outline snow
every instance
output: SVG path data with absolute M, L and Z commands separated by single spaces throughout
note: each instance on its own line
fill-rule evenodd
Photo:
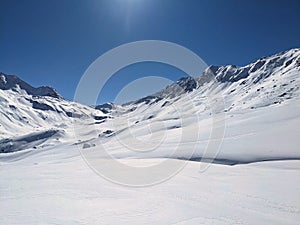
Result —
M 124 105 L 107 104 L 93 108 L 63 99 L 44 95 L 36 96 L 26 91 L 26 86 L 9 83 L 14 88 L 0 88 L 0 207 L 1 211 L 0 224 L 194 224 L 297 224 L 300 219 L 300 138 L 300 91 L 300 52 L 298 48 L 275 55 L 262 58 L 244 67 L 228 66 L 213 66 L 196 79 L 185 78 L 157 93 Z M 123 168 L 132 168 L 136 171 L 147 171 L 147 173 L 133 173 L 110 166 L 109 156 Z M 0 74 L 3 85 L 8 80 L 6 75 Z
M 299 174 L 300 166 L 299 161 L 281 161 L 232 166 L 214 164 L 203 173 L 199 173 L 199 163 L 190 161 L 185 168 L 173 178 L 159 185 L 141 188 L 133 188 L 121 186 L 102 179 L 90 170 L 74 148 L 62 146 L 18 161 L 7 163 L 1 165 L 0 201 L 1 215 L 1 224 L 121 224 L 259 224 L 297 224 L 300 218 L 299 187 Z M 161 159 L 156 159 L 157 163 Z

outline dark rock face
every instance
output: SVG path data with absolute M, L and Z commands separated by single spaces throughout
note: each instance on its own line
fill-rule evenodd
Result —
M 96 106 L 95 109 L 107 109 L 111 110 L 113 108 L 113 104 L 111 103 L 104 103 L 104 104 Z
M 25 98 L 27 99 L 26 100 L 30 102 L 31 104 L 32 102 L 32 108 L 45 111 L 51 110 L 49 111 L 58 111 L 51 106 L 47 104 L 40 102 L 30 99 Z
M 113 131 L 111 130 L 105 130 L 107 131 L 103 132 L 103 134 L 107 134 L 108 135 L 113 133 Z
M 129 105 L 135 105 L 144 103 L 145 104 L 151 105 L 159 102 L 164 99 L 169 98 L 174 98 L 179 96 L 182 94 L 190 92 L 197 88 L 197 81 L 192 77 L 183 77 L 176 82 L 168 86 L 162 90 L 158 92 L 148 96 L 142 98 L 135 101 L 133 101 L 123 104 L 124 106 Z
M 35 101 L 31 101 L 32 103 L 32 107 L 35 109 L 43 110 L 44 111 L 50 110 L 51 111 L 56 111 L 55 109 L 48 105 L 44 103 L 42 103 Z
M 69 112 L 67 111 L 65 112 L 68 117 L 75 118 L 81 118 L 82 116 L 83 115 L 73 112 Z
M 177 82 L 166 87 L 166 88 L 155 94 L 153 95 L 155 96 L 161 98 L 159 99 L 168 98 L 174 98 L 179 96 L 182 94 L 190 92 L 197 88 L 197 81 L 192 77 L 184 77 L 180 79 Z
M 249 70 L 252 68 L 248 67 L 244 67 L 242 68 L 230 66 L 225 66 L 227 67 L 220 67 L 217 71 L 213 72 L 217 81 L 224 83 L 225 82 L 235 82 L 248 77 L 249 75 Z
M 155 96 L 148 96 L 143 98 L 142 98 L 136 101 L 135 104 L 146 103 L 144 104 L 155 103 L 161 100 L 162 98 Z
M 95 106 L 95 109 L 99 110 L 106 114 L 110 113 L 114 108 L 115 107 L 113 103 L 107 103 L 103 104 Z
M 184 77 L 180 79 L 176 82 L 177 85 L 182 88 L 185 92 L 190 92 L 197 88 L 197 83 L 194 78 L 190 77 Z
M 106 116 L 94 116 L 94 119 L 97 120 L 104 120 L 109 117 Z

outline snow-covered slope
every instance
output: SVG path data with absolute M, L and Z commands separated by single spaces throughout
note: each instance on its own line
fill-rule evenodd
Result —
M 232 101 L 238 106 L 229 109 L 241 107 L 245 109 L 251 107 L 255 108 L 275 104 L 279 104 L 288 99 L 299 96 L 299 82 L 300 60 L 300 49 L 291 49 L 291 50 L 267 57 L 262 58 L 250 64 L 243 67 L 231 66 L 211 66 L 205 70 L 203 74 L 197 78 L 188 77 L 180 79 L 177 83 L 172 84 L 161 91 L 152 95 L 130 103 L 135 105 L 143 102 L 147 104 L 168 99 L 173 99 L 177 100 L 182 94 L 193 92 L 201 96 L 211 96 L 211 93 L 217 91 L 222 93 L 226 99 L 227 104 Z
M 299 137 L 299 124 L 300 112 L 299 108 L 300 64 L 300 49 L 293 49 L 273 56 L 262 58 L 244 67 L 224 66 L 211 66 L 198 78 L 185 78 L 167 87 L 163 90 L 150 96 L 119 106 L 109 104 L 100 108 L 113 117 L 96 127 L 98 132 L 94 137 L 89 136 L 85 139 L 93 146 L 99 145 L 99 138 L 115 157 L 145 157 L 202 158 L 212 130 L 214 126 L 213 122 L 216 117 L 220 118 L 219 126 L 224 126 L 225 137 L 218 135 L 223 144 L 217 158 L 231 164 L 273 159 L 300 159 L 298 135 Z M 132 149 L 124 147 L 122 141 L 130 145 L 134 145 L 136 139 L 146 140 L 151 140 L 144 145 L 140 143 L 139 149 L 146 148 L 154 143 L 162 143 L 157 149 L 148 153 L 132 151 Z M 177 152 L 170 151 L 170 144 L 175 148 L 183 133 L 192 137 L 186 137 L 181 146 L 182 150 Z M 196 140 L 200 142 L 197 146 L 188 143 Z M 191 136 L 198 132 L 200 139 Z M 165 137 L 163 143 L 161 137 Z M 216 157 L 207 155 L 204 157 Z M 109 131 L 106 135 L 102 134 Z
M 182 78 L 177 82 L 154 94 L 126 104 L 121 106 L 109 103 L 93 108 L 65 100 L 53 89 L 48 87 L 34 88 L 19 78 L 1 73 L 0 100 L 1 127 L 0 136 L 2 145 L 0 151 L 7 152 L 26 149 L 30 145 L 26 144 L 21 147 L 13 147 L 16 140 L 22 139 L 24 135 L 34 135 L 41 132 L 59 131 L 61 135 L 60 139 L 67 139 L 71 134 L 65 131 L 73 127 L 80 130 L 82 126 L 85 132 L 79 131 L 79 137 L 74 142 L 87 146 L 99 146 L 99 141 L 107 143 L 112 148 L 120 140 L 127 140 L 132 143 L 133 138 L 158 137 L 157 141 L 153 138 L 150 142 L 158 142 L 162 136 L 167 139 L 163 142 L 168 146 L 180 139 L 182 133 L 198 133 L 199 137 L 187 137 L 187 142 L 202 140 L 204 144 L 197 147 L 193 154 L 188 151 L 196 147 L 188 144 L 179 153 L 171 156 L 175 158 L 198 158 L 202 155 L 214 125 L 213 122 L 216 116 L 222 118 L 222 126 L 226 126 L 224 143 L 226 147 L 226 135 L 231 138 L 242 135 L 251 136 L 250 143 L 257 143 L 256 135 L 264 130 L 260 137 L 267 135 L 268 127 L 263 121 L 268 119 L 272 121 L 272 126 L 284 120 L 291 140 L 298 135 L 296 124 L 292 119 L 298 119 L 298 110 L 300 78 L 300 49 L 293 49 L 269 57 L 265 57 L 243 67 L 229 66 L 211 66 L 198 78 Z M 298 142 L 291 142 L 284 153 L 274 151 L 268 156 L 274 159 L 283 155 L 287 158 L 299 157 L 297 149 Z M 266 136 L 260 148 L 268 148 L 289 140 L 279 133 L 284 131 L 284 127 L 278 130 L 270 129 L 274 132 L 278 132 L 280 137 L 270 143 L 271 133 Z M 172 151 L 164 150 L 163 143 L 158 149 L 146 157 L 170 157 Z M 255 158 L 268 158 L 264 151 L 257 155 L 256 150 L 250 150 L 243 156 L 245 161 Z M 230 146 L 234 149 L 221 151 L 219 156 L 228 160 L 240 158 L 235 154 L 228 154 L 235 151 L 237 146 Z M 250 123 L 257 123 L 255 132 L 250 127 L 247 135 L 247 128 Z M 121 155 L 126 155 L 126 150 L 117 145 Z M 129 156 L 140 157 L 138 153 L 129 151 Z M 142 144 L 140 148 L 147 148 Z M 231 145 L 236 142 L 230 141 Z M 145 144 L 151 145 L 149 141 Z
M 300 89 L 300 48 L 291 50 L 260 59 L 244 67 L 230 66 L 211 66 L 197 78 L 183 78 L 157 93 L 123 105 L 108 103 L 94 108 L 65 100 L 51 88 L 34 88 L 15 77 L 1 74 L 0 91 L 0 181 L 0 203 L 1 213 L 0 224 L 117 224 L 121 223 L 126 224 L 297 224 L 300 219 L 299 167 L 300 157 Z M 89 164 L 95 171 L 102 162 L 103 150 L 123 164 L 135 167 L 160 164 L 168 159 L 175 165 L 184 161 L 187 165 L 177 176 L 159 185 L 141 189 L 128 188 L 113 184 L 100 178 L 89 169 L 83 159 L 90 160 Z M 198 173 L 200 169 L 209 167 L 204 173 Z M 116 171 L 123 175 L 123 171 Z
M 42 144 L 49 141 L 48 139 L 60 139 L 67 135 L 65 129 L 72 126 L 73 121 L 91 117 L 94 121 L 102 120 L 107 117 L 100 111 L 78 103 L 68 101 L 64 99 L 53 89 L 49 87 L 43 87 L 35 88 L 26 83 L 15 76 L 7 75 L 1 73 L 0 78 L 0 144 L 0 152 L 10 152 L 22 150 Z M 60 134 L 58 138 L 57 132 Z M 24 135 L 27 137 L 24 140 Z

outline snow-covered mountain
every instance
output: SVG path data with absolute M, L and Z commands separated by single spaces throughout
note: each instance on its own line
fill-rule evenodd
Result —
M 0 80 L 0 203 L 1 214 L 0 224 L 220 224 L 298 224 L 300 219 L 299 182 L 300 138 L 300 48 L 291 50 L 260 59 L 244 67 L 230 66 L 210 66 L 197 78 L 184 78 L 156 93 L 122 105 L 111 103 L 91 107 L 64 99 L 53 89 L 48 87 L 34 88 L 19 78 L 1 73 Z M 114 167 L 110 167 L 104 152 L 108 153 L 111 158 L 134 169 L 154 167 L 168 161 L 175 167 L 183 162 L 186 167 L 169 180 L 155 186 L 134 189 L 116 185 L 96 176 L 94 171 L 111 181 L 128 185 L 138 182 L 138 186 L 150 185 L 141 181 L 166 173 L 168 167 L 136 177 Z M 115 179 L 104 176 L 98 168 L 107 169 Z M 203 168 L 210 168 L 203 173 L 198 172 Z
M 106 112 L 113 117 L 102 124 L 99 129 L 109 130 L 117 135 L 117 139 L 135 141 L 129 137 L 133 134 L 143 139 L 150 135 L 167 136 L 166 147 L 180 139 L 181 132 L 196 132 L 199 127 L 205 127 L 200 132 L 202 143 L 192 155 L 194 145 L 187 146 L 176 155 L 163 148 L 163 144 L 155 153 L 143 154 L 130 151 L 126 152 L 120 145 L 113 146 L 115 136 L 106 137 L 107 144 L 113 149 L 122 149 L 115 152 L 115 157 L 163 157 L 186 158 L 201 158 L 204 152 L 206 141 L 209 137 L 213 125 L 208 123 L 216 116 L 221 116 L 223 112 L 226 124 L 225 135 L 223 142 L 223 150 L 218 155 L 219 159 L 224 159 L 233 163 L 237 161 L 245 162 L 259 160 L 266 160 L 275 158 L 300 158 L 300 154 L 298 150 L 299 142 L 297 137 L 299 133 L 297 126 L 299 119 L 298 111 L 300 95 L 299 89 L 300 83 L 300 49 L 294 49 L 271 56 L 262 58 L 244 67 L 230 66 L 210 66 L 199 78 L 183 78 L 157 93 L 120 106 L 109 104 L 106 108 Z M 240 142 L 248 145 L 240 149 Z M 91 143 L 97 146 L 97 137 Z M 164 129 L 158 125 L 163 122 Z M 279 146 L 285 147 L 284 153 Z M 278 125 L 284 121 L 284 126 Z M 152 126 L 149 132 L 149 122 Z M 156 143 L 159 139 L 151 141 Z M 220 103 L 214 103 L 217 99 Z M 271 140 L 278 136 L 275 140 Z
M 221 93 L 228 98 L 228 95 L 234 96 L 235 105 L 243 106 L 244 102 L 248 102 L 247 107 L 257 107 L 275 104 L 279 104 L 284 101 L 291 98 L 294 95 L 298 96 L 299 90 L 299 76 L 298 76 L 300 65 L 300 49 L 293 49 L 288 51 L 282 52 L 272 56 L 261 58 L 248 65 L 241 67 L 231 65 L 225 66 L 211 66 L 204 71 L 198 78 L 186 77 L 167 87 L 159 92 L 154 94 L 130 103 L 128 104 L 138 104 L 143 102 L 147 104 L 164 100 L 165 99 L 177 99 L 183 94 L 194 91 L 201 95 L 214 91 L 210 84 L 215 83 L 214 88 L 218 88 Z
M 35 88 L 15 76 L 1 73 L 0 78 L 0 131 L 0 152 L 8 152 L 27 149 L 25 148 L 33 147 L 39 143 L 42 143 L 57 133 L 64 133 L 64 129 L 72 125 L 72 120 L 81 119 L 88 117 L 92 118 L 96 121 L 101 119 L 106 116 L 100 111 L 84 105 L 75 102 L 71 102 L 64 99 L 58 94 L 56 90 L 50 87 L 41 87 Z M 24 135 L 30 137 L 36 137 L 34 138 L 26 138 L 30 141 L 16 141 L 24 139 Z M 36 142 L 32 144 L 26 142 Z M 17 145 L 14 143 L 16 142 L 20 143 Z
M 124 131 L 133 124 L 128 123 L 117 130 L 109 127 L 116 117 L 129 116 L 135 126 L 143 126 L 143 122 L 156 121 L 170 121 L 176 112 L 171 110 L 176 105 L 181 108 L 187 109 L 184 113 L 187 118 L 196 113 L 200 117 L 211 113 L 211 98 L 223 96 L 225 105 L 220 110 L 226 113 L 231 112 L 242 113 L 249 112 L 262 107 L 277 106 L 289 104 L 299 98 L 300 75 L 300 49 L 291 49 L 291 50 L 267 57 L 262 58 L 244 67 L 230 66 L 211 66 L 204 71 L 202 75 L 197 78 L 188 77 L 182 78 L 175 83 L 152 95 L 122 105 L 116 105 L 112 103 L 107 103 L 94 108 L 63 99 L 52 87 L 41 87 L 35 88 L 15 76 L 1 73 L 0 78 L 0 100 L 1 125 L 0 138 L 18 138 L 23 135 L 30 135 L 30 133 L 45 132 L 52 129 L 62 131 L 71 126 L 76 120 L 99 124 L 100 134 L 108 130 L 114 132 Z M 177 123 L 174 127 L 181 127 Z M 14 151 L 11 146 L 9 151 Z
M 44 86 L 36 88 L 33 87 L 16 76 L 12 75 L 5 75 L 4 73 L 0 73 L 0 89 L 5 90 L 13 90 L 17 91 L 19 89 L 25 90 L 27 94 L 38 97 L 45 96 L 49 96 L 55 98 L 62 98 L 55 89 L 52 88 L 47 86 Z

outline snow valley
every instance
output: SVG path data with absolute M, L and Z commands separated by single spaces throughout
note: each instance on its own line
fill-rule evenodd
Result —
M 52 88 L 48 87 L 35 88 L 13 75 L 0 74 L 0 192 L 1 224 L 117 224 L 121 222 L 125 224 L 297 224 L 300 219 L 300 138 L 300 49 L 292 49 L 272 56 L 261 58 L 250 64 L 242 67 L 232 66 L 210 66 L 198 78 L 186 77 L 156 93 L 122 105 L 110 103 L 93 107 L 66 100 Z M 144 173 L 139 177 L 130 177 L 121 171 L 109 171 L 111 176 L 106 178 L 120 178 L 114 183 L 100 176 L 98 168 L 105 169 L 104 151 L 121 164 L 136 169 L 160 165 L 167 160 L 172 165 L 180 165 L 180 169 L 159 184 L 151 185 L 151 174 Z M 142 179 L 149 184 L 141 188 L 134 188 L 126 184 L 135 184 Z M 217 147 L 212 151 L 206 151 L 210 146 L 217 143 Z M 155 175 L 159 176 L 164 171 L 155 171 Z M 217 131 L 217 136 L 212 135 L 213 131 Z

